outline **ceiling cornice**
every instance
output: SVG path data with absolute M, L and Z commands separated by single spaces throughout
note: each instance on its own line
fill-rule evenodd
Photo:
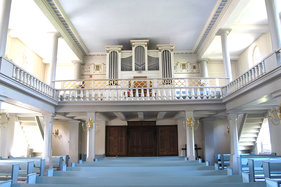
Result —
M 209 34 L 211 33 L 214 27 L 214 26 L 221 16 L 224 9 L 231 0 L 218 0 L 216 4 L 209 17 L 209 18 L 206 23 L 200 34 L 200 35 L 194 46 L 192 50 L 194 53 L 198 53 L 199 49 L 201 48 Z
M 58 0 L 34 0 L 34 1 L 50 21 L 56 29 L 62 36 L 66 42 L 80 60 L 82 60 L 84 56 L 88 55 L 88 50 L 86 46 L 80 37 L 74 26 L 73 26 L 71 22 L 64 11 Z
M 215 13 L 209 22 L 206 23 L 209 23 L 207 28 L 206 28 L 202 37 L 200 37 L 200 40 L 204 40 L 202 42 L 200 41 L 197 48 L 196 46 L 195 51 L 198 55 L 198 57 L 202 57 L 205 52 L 215 37 L 219 29 L 223 28 L 223 27 L 230 15 L 234 10 L 240 1 L 241 0 L 221 0 L 221 1 Z

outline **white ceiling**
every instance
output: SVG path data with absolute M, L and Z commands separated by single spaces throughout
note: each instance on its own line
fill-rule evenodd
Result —
M 52 48 L 52 33 L 56 32 L 56 30 L 50 22 L 34 2 L 33 0 L 13 0 L 12 3 L 9 26 L 9 34 L 10 36 L 18 38 L 36 53 L 43 58 L 44 62 L 50 63 Z M 63 39 L 59 39 L 58 56 L 58 61 L 63 63 L 70 62 L 78 59 Z
M 96 52 L 105 51 L 104 47 L 107 45 L 123 44 L 125 49 L 130 49 L 129 40 L 134 39 L 150 39 L 150 47 L 155 48 L 155 44 L 164 43 L 171 43 L 176 44 L 176 49 L 181 50 L 191 50 L 198 38 L 205 24 L 217 2 L 217 0 L 200 1 L 196 0 L 124 0 L 85 0 L 81 1 L 73 0 L 59 0 L 64 10 L 86 45 L 90 52 Z
M 262 33 L 269 32 L 267 21 L 267 16 L 265 4 L 265 0 L 248 0 L 246 1 L 240 1 L 238 5 L 224 24 L 223 27 L 232 29 L 232 30 L 228 37 L 229 49 L 232 59 L 238 59 L 241 53 L 259 37 Z M 205 53 L 204 52 L 203 58 L 216 59 L 222 59 L 221 40 L 219 36 L 216 36 L 213 41 L 210 45 Z M 278 9 L 281 14 L 281 1 L 277 1 Z

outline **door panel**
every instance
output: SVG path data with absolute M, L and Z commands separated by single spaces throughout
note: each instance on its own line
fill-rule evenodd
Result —
M 127 156 L 127 127 L 125 126 L 107 126 L 106 129 L 106 156 Z
M 178 156 L 178 140 L 177 125 L 173 125 L 169 126 L 157 126 L 157 133 L 158 151 L 158 156 Z
M 155 126 L 129 126 L 128 129 L 128 156 L 156 156 L 157 151 L 156 136 L 156 130 Z

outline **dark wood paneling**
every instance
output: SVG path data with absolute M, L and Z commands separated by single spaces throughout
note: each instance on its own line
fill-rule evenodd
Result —
M 156 135 L 156 127 L 154 126 L 129 126 L 128 129 L 128 156 L 156 156 L 157 152 Z
M 157 126 L 157 132 L 158 152 L 158 156 L 177 156 L 178 154 L 178 134 L 177 125 L 172 125 L 170 126 Z
M 107 126 L 106 129 L 106 156 L 127 156 L 127 126 Z
M 128 126 L 156 126 L 156 121 L 128 121 L 127 124 L 128 122 Z
M 154 122 L 128 122 L 128 126 L 106 126 L 106 156 L 178 156 L 178 138 L 177 125 L 161 126 L 156 126 Z

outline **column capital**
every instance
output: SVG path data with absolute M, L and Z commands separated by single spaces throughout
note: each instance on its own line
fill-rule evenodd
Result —
M 198 60 L 200 61 L 198 62 L 209 62 L 209 59 L 207 58 L 203 58 Z
M 227 117 L 228 120 L 237 120 L 238 118 L 238 114 L 228 114 Z
M 63 36 L 58 32 L 49 32 L 49 34 L 50 34 L 54 37 L 55 37 L 59 38 Z
M 75 64 L 83 64 L 83 61 L 81 60 L 73 60 L 72 63 Z
M 219 36 L 224 35 L 228 35 L 231 31 L 233 29 L 225 28 L 221 28 L 223 29 L 219 29 L 216 34 L 217 35 Z
M 192 111 L 185 111 L 184 110 L 186 119 L 188 117 L 192 117 L 193 120 L 194 116 L 194 112 Z

